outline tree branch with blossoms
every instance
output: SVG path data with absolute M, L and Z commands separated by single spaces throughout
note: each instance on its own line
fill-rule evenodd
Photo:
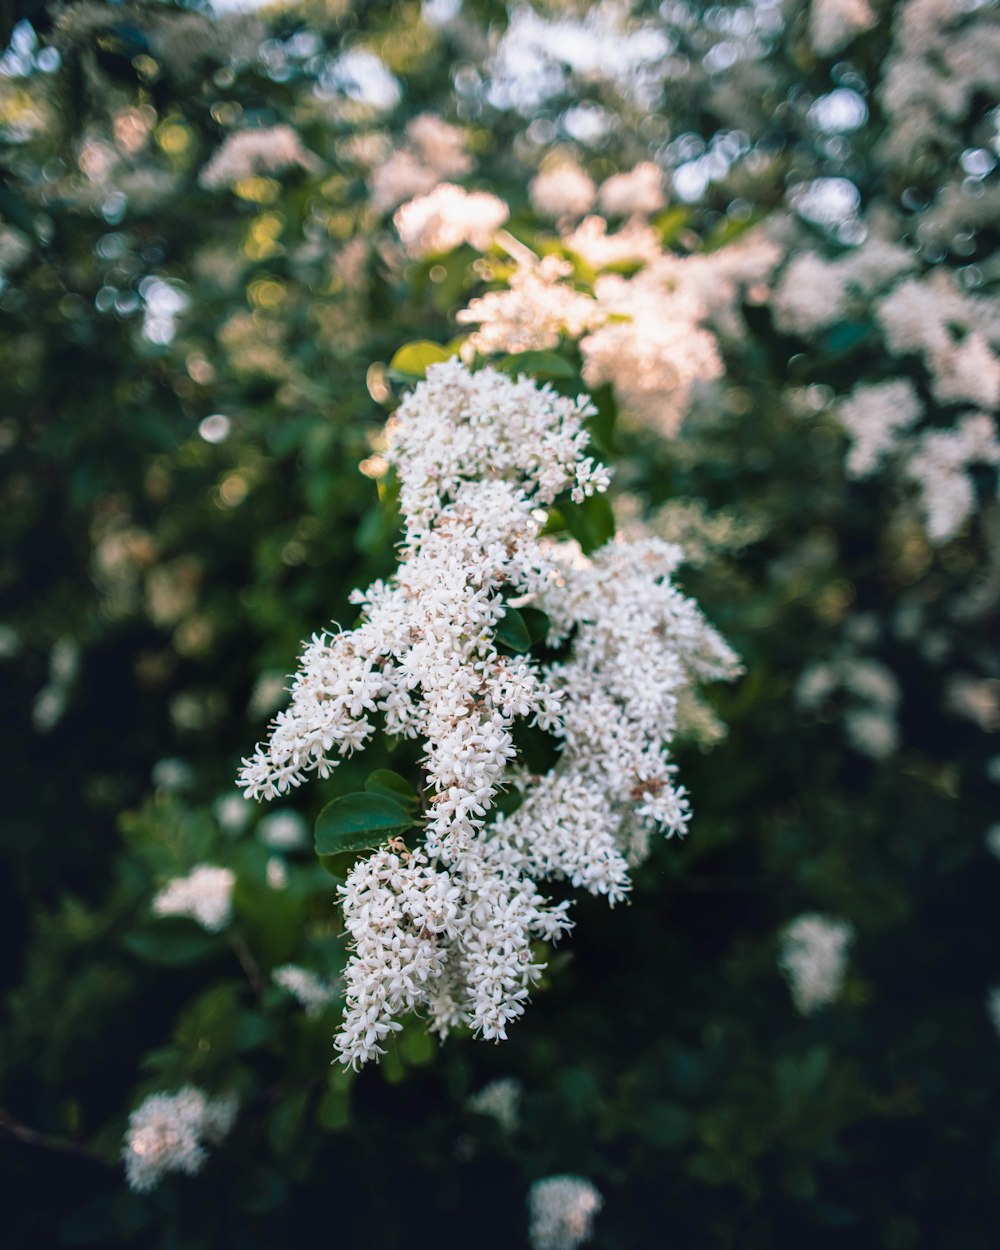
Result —
M 463 1023 L 486 1039 L 504 1040 L 544 969 L 534 943 L 556 941 L 570 930 L 569 901 L 554 902 L 542 887 L 558 879 L 615 903 L 630 892 L 630 869 L 647 857 L 654 833 L 681 834 L 689 818 L 688 800 L 669 755 L 681 694 L 697 682 L 736 675 L 735 655 L 671 580 L 683 556 L 679 547 L 655 538 L 616 542 L 609 510 L 597 504 L 611 473 L 588 452 L 587 418 L 596 412 L 586 395 L 571 399 L 531 379 L 448 359 L 431 365 L 388 423 L 386 460 L 398 477 L 404 532 L 396 574 L 352 595 L 363 612 L 357 628 L 317 634 L 305 646 L 288 708 L 276 717 L 268 741 L 244 762 L 239 781 L 250 798 L 275 799 L 314 775 L 322 779 L 382 731 L 421 743 L 421 775 L 412 781 L 427 797 L 421 821 L 411 780 L 379 770 L 363 793 L 333 799 L 316 824 L 318 852 L 365 851 L 339 889 L 350 946 L 343 1023 L 335 1043 L 341 1062 L 356 1067 L 380 1056 L 404 1015 L 421 1011 L 441 1038 Z M 532 772 L 518 750 L 516 733 L 525 726 L 549 736 L 553 749 L 549 768 Z

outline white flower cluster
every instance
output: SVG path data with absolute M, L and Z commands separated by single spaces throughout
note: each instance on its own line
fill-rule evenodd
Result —
M 482 251 L 489 247 L 495 234 L 508 219 L 509 209 L 501 199 L 489 192 L 468 192 L 452 183 L 442 183 L 429 193 L 409 201 L 398 208 L 393 221 L 407 254 L 416 259 L 447 253 L 466 243 Z
M 515 1132 L 519 1124 L 522 1087 L 521 1081 L 514 1077 L 506 1077 L 493 1080 L 476 1093 L 468 1097 L 465 1104 L 466 1108 L 474 1113 L 494 1119 L 503 1131 L 509 1135 Z
M 940 271 L 925 279 L 911 279 L 902 283 L 877 306 L 877 316 L 890 351 L 898 355 L 913 353 L 922 356 L 930 374 L 932 393 L 943 404 L 955 402 L 972 404 L 990 410 L 1000 407 L 1000 358 L 992 347 L 1000 343 L 1000 312 L 992 300 L 970 296 L 960 291 L 950 274 Z
M 231 918 L 233 890 L 236 878 L 230 869 L 208 865 L 199 865 L 185 877 L 173 879 L 154 897 L 152 906 L 155 914 L 162 916 L 189 916 L 209 932 L 218 932 L 226 926 Z
M 307 1017 L 317 1017 L 337 996 L 337 986 L 309 970 L 294 964 L 287 964 L 273 969 L 272 976 L 274 982 L 293 996 L 305 1009 Z
M 553 219 L 566 219 L 577 220 L 585 216 L 594 206 L 597 193 L 594 181 L 577 163 L 564 161 L 543 169 L 530 183 L 529 196 L 534 211 L 540 216 Z
M 665 258 L 660 265 L 649 266 L 631 279 L 612 274 L 601 275 L 595 284 L 595 296 L 609 315 L 609 320 L 579 344 L 584 355 L 584 378 L 591 387 L 610 381 L 625 412 L 640 423 L 658 429 L 669 438 L 677 432 L 687 408 L 692 383 L 721 377 L 722 365 L 715 337 L 702 323 L 708 312 L 696 289 L 684 280 L 684 261 Z
M 810 250 L 795 256 L 785 268 L 775 290 L 772 305 L 776 324 L 784 331 L 808 337 L 844 319 L 852 302 L 874 294 L 914 267 L 914 257 L 904 248 L 874 233 L 865 242 L 831 262 Z
M 809 34 L 812 47 L 819 56 L 827 57 L 836 54 L 860 34 L 874 26 L 877 20 L 867 0 L 812 0 L 809 13 Z
M 470 173 L 473 162 L 466 148 L 464 131 L 431 114 L 422 114 L 413 118 L 407 126 L 405 142 L 386 159 L 375 165 L 368 180 L 372 206 L 377 213 L 387 212 L 406 200 L 429 194 L 441 182 Z
M 585 218 L 576 229 L 563 237 L 563 244 L 569 253 L 578 256 L 597 272 L 618 266 L 646 264 L 658 260 L 663 251 L 657 234 L 648 224 L 637 218 L 630 219 L 618 230 L 609 234 L 607 220 L 595 214 Z
M 878 92 L 890 126 L 880 154 L 887 163 L 909 168 L 926 155 L 954 147 L 955 126 L 963 120 L 978 93 L 994 99 L 1000 51 L 1000 26 L 994 4 L 951 0 L 907 0 L 895 21 L 894 45 Z
M 807 1015 L 835 1000 L 839 993 L 846 969 L 847 952 L 854 936 L 853 926 L 847 922 L 831 919 L 820 914 L 810 913 L 798 917 L 782 931 L 779 966 L 788 981 L 794 1003 L 801 1013 Z
M 926 431 L 906 464 L 905 471 L 919 486 L 927 533 L 932 542 L 939 543 L 954 537 L 975 509 L 975 486 L 969 470 L 974 464 L 1000 467 L 1000 448 L 995 421 L 983 412 L 965 416 L 953 429 Z
M 564 281 L 572 274 L 572 265 L 553 254 L 540 259 L 525 249 L 508 281 L 507 287 L 474 299 L 455 316 L 458 323 L 480 326 L 470 337 L 471 344 L 484 356 L 498 353 L 556 348 L 563 335 L 577 339 L 589 329 L 602 323 L 606 317 L 595 299 Z
M 230 187 L 248 177 L 280 173 L 295 166 L 313 172 L 320 167 L 316 156 L 304 147 L 296 131 L 286 123 L 272 127 L 240 130 L 230 133 L 199 174 L 199 183 L 207 189 Z
M 837 416 L 853 442 L 846 462 L 848 471 L 854 477 L 866 477 L 875 471 L 889 453 L 895 450 L 899 435 L 910 428 L 922 413 L 922 407 L 912 384 L 906 378 L 877 384 L 860 384 L 838 407 Z
M 843 691 L 847 697 L 844 709 L 844 725 L 848 739 L 856 750 L 876 760 L 885 759 L 897 749 L 899 736 L 897 713 L 901 697 L 899 683 L 888 667 L 876 660 L 843 654 L 809 666 L 802 673 L 796 688 L 796 699 L 800 707 L 813 710 L 827 705 L 836 693 Z
M 540 259 L 524 247 L 515 251 L 515 267 L 504 288 L 487 292 L 457 314 L 458 323 L 478 325 L 469 341 L 482 354 L 553 348 L 563 336 L 578 339 L 584 362 L 584 378 L 592 388 L 610 381 L 626 415 L 671 437 L 676 431 L 687 408 L 692 384 L 720 377 L 723 368 L 715 336 L 703 323 L 712 318 L 733 330 L 725 314 L 746 284 L 768 275 L 778 256 L 777 248 L 765 240 L 756 240 L 707 256 L 679 257 L 663 252 L 653 231 L 635 220 L 611 235 L 603 218 L 589 217 L 563 240 L 565 247 L 599 271 L 626 261 L 643 266 L 633 277 L 599 272 L 591 295 L 572 285 L 573 267 L 554 254 Z
M 539 1180 L 532 1185 L 528 1196 L 529 1218 L 529 1238 L 533 1250 L 573 1250 L 592 1238 L 594 1218 L 604 1205 L 602 1195 L 589 1180 L 569 1175 L 560 1175 Z
M 963 291 L 949 272 L 940 268 L 918 277 L 911 274 L 917 259 L 903 247 L 888 240 L 886 220 L 875 218 L 878 228 L 865 243 L 831 262 L 810 251 L 797 256 L 784 268 L 771 304 L 778 327 L 807 338 L 850 316 L 872 316 L 890 355 L 918 357 L 927 370 L 928 405 L 907 378 L 856 386 L 837 406 L 837 415 L 852 440 L 846 468 L 853 477 L 868 477 L 889 462 L 918 486 L 926 533 L 933 544 L 954 537 L 976 509 L 975 484 L 968 470 L 974 465 L 1000 465 L 1000 442 L 993 414 L 1000 408 L 1000 318 L 995 301 Z M 964 405 L 967 410 L 948 427 L 920 425 L 933 405 Z
M 663 171 L 654 162 L 646 161 L 637 165 L 631 170 L 610 176 L 602 184 L 598 193 L 598 202 L 601 210 L 607 217 L 626 216 L 649 216 L 665 206 Z
M 197 1173 L 208 1159 L 205 1142 L 217 1144 L 230 1132 L 239 1105 L 235 1094 L 211 1099 L 201 1090 L 192 1086 L 186 1086 L 173 1094 L 159 1093 L 150 1096 L 131 1114 L 122 1150 L 127 1182 L 134 1191 L 143 1193 L 153 1189 L 167 1172 L 175 1171 L 190 1175 Z
M 681 551 L 657 540 L 605 546 L 588 561 L 573 543 L 555 545 L 540 538 L 546 507 L 565 491 L 578 501 L 607 486 L 608 472 L 585 454 L 587 404 L 488 369 L 473 374 L 455 359 L 433 367 L 389 422 L 387 458 L 397 469 L 406 532 L 396 576 L 354 596 L 365 614 L 355 630 L 314 637 L 305 650 L 290 709 L 278 715 L 268 744 L 244 763 L 240 781 L 251 797 L 271 798 L 315 773 L 323 776 L 370 738 L 380 717 L 387 733 L 421 740 L 427 804 L 423 846 L 410 852 L 393 843 L 355 865 L 340 893 L 353 954 L 345 973 L 347 1011 L 336 1043 L 342 1061 L 356 1066 L 378 1056 L 401 1015 L 421 1009 L 441 1036 L 462 1021 L 486 1038 L 503 1039 L 541 972 L 531 943 L 558 939 L 570 926 L 566 903 L 551 904 L 536 883 L 556 876 L 616 902 L 629 890 L 627 864 L 643 858 L 653 831 L 681 832 L 688 808 L 667 755 L 680 694 L 696 680 L 734 674 L 736 659 L 691 603 L 669 584 Z M 495 632 L 509 602 L 527 598 L 550 616 L 549 644 L 572 643 L 568 656 L 548 665 L 498 652 Z M 555 766 L 542 776 L 516 769 L 513 731 L 519 719 L 553 735 L 562 747 Z M 515 785 L 523 800 L 519 809 L 488 824 L 498 792 Z
M 286 851 L 300 849 L 308 844 L 309 838 L 309 828 L 304 818 L 296 811 L 288 809 L 271 812 L 259 822 L 256 831 L 257 837 L 273 850 Z

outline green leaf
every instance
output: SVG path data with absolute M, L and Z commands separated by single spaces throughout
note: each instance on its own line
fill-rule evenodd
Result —
M 405 345 L 396 352 L 389 365 L 390 374 L 408 380 L 414 378 L 425 378 L 427 366 L 449 359 L 452 353 L 445 347 L 427 340 L 418 340 Z
M 291 1150 L 300 1132 L 308 1101 L 308 1093 L 303 1091 L 292 1093 L 285 1093 L 275 1106 L 269 1118 L 267 1129 L 270 1144 L 275 1155 L 285 1155 Z
M 669 245 L 676 241 L 691 220 L 692 210 L 686 207 L 677 206 L 666 209 L 652 218 L 651 224 L 658 233 L 662 244 Z
M 520 611 L 508 606 L 504 615 L 497 624 L 494 633 L 496 641 L 516 652 L 526 652 L 530 649 L 532 640 L 528 625 Z
M 521 617 L 527 628 L 530 639 L 532 645 L 545 642 L 551 625 L 550 619 L 544 611 L 530 605 L 518 610 Z
M 156 965 L 174 967 L 192 964 L 219 952 L 221 948 L 219 940 L 202 930 L 195 922 L 182 918 L 166 918 L 146 928 L 138 929 L 124 936 L 123 945 L 134 955 L 145 962 Z
M 552 352 L 535 350 L 505 356 L 494 362 L 492 366 L 498 370 L 516 375 L 524 374 L 543 379 L 550 378 L 573 378 L 577 376 L 574 367 L 562 357 Z
M 335 799 L 320 812 L 315 825 L 315 848 L 320 857 L 375 848 L 390 836 L 400 833 L 412 825 L 412 817 L 398 800 L 383 792 L 358 792 Z
M 368 776 L 365 782 L 365 791 L 376 794 L 382 794 L 409 808 L 416 806 L 419 800 L 417 795 L 413 788 L 407 780 L 399 774 L 389 769 L 376 769 Z
M 560 503 L 559 510 L 569 532 L 579 543 L 585 553 L 590 554 L 615 535 L 615 524 L 613 510 L 606 495 L 598 494 L 587 497 L 580 505 L 566 500 Z

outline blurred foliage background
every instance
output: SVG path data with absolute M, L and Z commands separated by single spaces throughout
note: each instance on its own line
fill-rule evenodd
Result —
M 685 255 L 709 251 L 787 208 L 788 188 L 831 176 L 851 181 L 862 207 L 929 198 L 951 156 L 938 150 L 901 175 L 876 158 L 883 120 L 873 94 L 903 7 L 883 2 L 849 51 L 823 57 L 810 44 L 806 4 L 638 5 L 625 16 L 653 42 L 648 58 L 544 57 L 523 34 L 532 21 L 596 23 L 585 7 L 310 0 L 247 12 L 82 1 L 4 5 L 0 78 L 0 648 L 5 696 L 2 908 L 12 937 L 1 948 L 0 1145 L 7 1198 L 5 1246 L 285 1247 L 324 1237 L 355 1247 L 527 1245 L 526 1192 L 535 1179 L 563 1171 L 590 1178 L 605 1197 L 594 1242 L 601 1247 L 990 1247 L 996 1238 L 997 1034 L 985 1004 L 997 971 L 998 863 L 985 847 L 1000 779 L 995 621 L 999 527 L 985 478 L 980 512 L 950 542 L 932 547 L 906 508 L 906 488 L 889 476 L 854 483 L 844 471 L 845 435 L 830 406 L 834 390 L 896 370 L 860 322 L 816 342 L 777 327 L 764 300 L 745 300 L 723 380 L 697 389 L 677 440 L 634 426 L 612 434 L 618 488 L 649 514 L 677 499 L 729 520 L 683 582 L 746 662 L 746 676 L 712 697 L 728 736 L 709 751 L 692 741 L 679 756 L 696 817 L 687 840 L 658 846 L 625 908 L 575 902 L 576 929 L 508 1043 L 492 1047 L 461 1036 L 440 1047 L 414 1027 L 379 1067 L 353 1078 L 329 1067 L 336 1006 L 309 1017 L 269 977 L 290 960 L 334 979 L 343 960 L 331 878 L 290 834 L 282 847 L 232 786 L 237 766 L 279 705 L 301 639 L 332 619 L 353 620 L 349 590 L 393 569 L 393 517 L 363 471 L 399 390 L 386 364 L 406 340 L 454 338 L 454 314 L 484 281 L 471 248 L 425 262 L 402 255 L 376 177 L 417 116 L 430 112 L 461 128 L 469 160 L 461 181 L 507 200 L 517 238 L 545 237 L 525 189 L 548 151 L 571 148 L 596 180 L 655 155 L 683 189 L 659 221 L 662 239 Z M 171 1178 L 148 1196 L 126 1189 L 118 1159 L 129 1112 L 146 1094 L 187 1084 L 241 1095 L 236 1129 L 199 1176 Z M 894 748 L 873 759 L 845 732 L 846 703 L 805 706 L 795 693 L 809 667 L 864 653 L 898 683 Z M 777 965 L 782 926 L 812 910 L 850 921 L 855 934 L 840 1001 L 810 1016 L 797 1014 Z M 150 915 L 160 886 L 206 860 L 236 872 L 235 923 L 222 935 Z M 203 171 L 233 129 L 291 126 L 301 146 L 284 167 L 214 184 Z M 813 102 L 844 85 L 866 100 L 869 122 L 846 138 L 817 128 Z M 507 1127 L 468 1108 L 469 1097 L 500 1077 L 519 1081 L 521 1114 Z M 979 264 L 992 291 L 996 219 L 939 264 Z M 331 781 L 284 803 L 287 829 L 305 828 L 334 789 Z M 805 245 L 833 252 L 853 240 L 806 218 L 795 224 Z M 961 123 L 974 136 L 996 101 L 973 96 Z M 743 39 L 757 50 L 734 68 L 728 46 Z

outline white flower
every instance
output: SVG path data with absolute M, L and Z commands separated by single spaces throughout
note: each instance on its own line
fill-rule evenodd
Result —
M 564 280 L 572 273 L 572 267 L 557 256 L 548 256 L 540 260 L 530 253 L 520 257 L 506 289 L 492 291 L 474 300 L 455 317 L 459 324 L 478 324 L 479 328 L 470 337 L 471 344 L 483 355 L 505 352 L 552 349 L 558 345 L 562 337 L 577 338 L 588 329 L 602 324 L 607 316 L 592 297 L 577 290 Z
M 862 477 L 870 475 L 897 446 L 900 433 L 909 429 L 922 413 L 922 406 L 911 383 L 906 378 L 882 383 L 857 386 L 848 398 L 839 405 L 837 415 L 850 436 L 853 443 L 846 464 L 851 476 Z
M 975 509 L 975 488 L 969 470 L 973 464 L 1000 466 L 1000 444 L 993 419 L 984 413 L 965 416 L 954 429 L 930 430 L 924 433 L 905 465 L 906 474 L 919 485 L 928 538 L 935 543 L 944 542 L 956 535 Z
M 531 203 L 536 213 L 543 217 L 579 219 L 591 210 L 596 200 L 596 187 L 589 175 L 575 162 L 563 162 L 543 170 L 530 182 L 529 193 Z
M 512 1076 L 493 1080 L 476 1093 L 468 1097 L 465 1104 L 466 1108 L 474 1113 L 493 1118 L 507 1135 L 515 1133 L 519 1123 L 522 1086 L 520 1081 Z
M 466 243 L 482 251 L 489 247 L 495 234 L 510 216 L 508 206 L 496 196 L 485 192 L 468 192 L 451 183 L 442 183 L 428 194 L 412 200 L 398 209 L 394 217 L 394 223 L 407 253 L 414 258 L 446 253 Z
M 316 171 L 319 167 L 319 160 L 303 146 L 296 131 L 286 124 L 265 128 L 240 130 L 229 134 L 199 175 L 199 184 L 208 189 L 230 187 L 249 177 L 279 173 L 296 166 L 309 171 Z
M 230 869 L 207 865 L 199 865 L 188 876 L 171 880 L 155 897 L 152 905 L 154 913 L 161 916 L 189 916 L 209 932 L 218 932 L 227 925 L 231 917 L 232 899 L 235 877 Z
M 233 834 L 238 834 L 244 829 L 251 815 L 253 810 L 244 797 L 237 794 L 229 794 L 221 797 L 214 803 L 213 810 L 220 827 L 223 831 Z
M 128 1185 L 137 1192 L 147 1192 L 155 1187 L 166 1172 L 177 1171 L 190 1175 L 197 1173 L 208 1159 L 204 1143 L 218 1143 L 229 1133 L 239 1105 L 234 1094 L 210 1100 L 203 1091 L 195 1087 L 187 1086 L 173 1094 L 159 1093 L 150 1096 L 131 1114 L 122 1152 Z
M 283 851 L 300 849 L 307 844 L 309 831 L 307 823 L 299 813 L 288 807 L 269 813 L 259 823 L 256 830 L 258 838 L 273 849 Z
M 406 144 L 375 165 L 369 178 L 372 206 L 379 213 L 386 212 L 406 200 L 426 195 L 445 179 L 459 177 L 472 169 L 472 159 L 466 150 L 464 131 L 431 114 L 421 114 L 411 120 L 406 129 Z
M 793 1001 L 801 1014 L 810 1014 L 838 997 L 846 968 L 847 950 L 854 937 L 854 928 L 849 923 L 810 913 L 800 916 L 783 930 L 779 966 L 789 982 Z
M 338 989 L 337 985 L 328 981 L 309 970 L 293 964 L 288 964 L 274 969 L 272 976 L 275 983 L 289 992 L 305 1009 L 307 1017 L 317 1017 L 337 997 Z
M 559 1175 L 536 1181 L 529 1190 L 529 1238 L 533 1250 L 573 1250 L 591 1238 L 594 1217 L 603 1207 L 603 1198 L 597 1189 L 586 1179 L 569 1175 Z
M 664 175 L 661 169 L 652 162 L 646 161 L 636 165 L 632 170 L 614 175 L 603 182 L 598 193 L 598 200 L 602 212 L 607 216 L 649 215 L 664 207 L 666 201 L 663 192 Z
M 858 35 L 876 24 L 877 20 L 867 0 L 812 0 L 809 15 L 809 32 L 811 45 L 818 55 L 826 57 L 837 53 Z

